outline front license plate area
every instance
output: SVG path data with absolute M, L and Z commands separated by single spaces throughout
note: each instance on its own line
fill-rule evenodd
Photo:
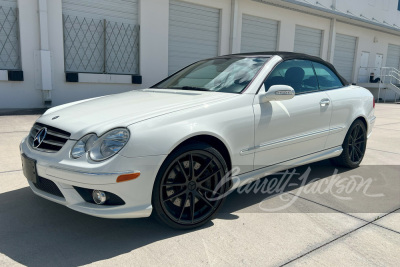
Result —
M 21 157 L 22 161 L 22 167 L 24 176 L 30 181 L 34 182 L 32 183 L 37 183 L 37 177 L 36 160 L 32 159 L 28 157 L 24 154 L 23 153 Z

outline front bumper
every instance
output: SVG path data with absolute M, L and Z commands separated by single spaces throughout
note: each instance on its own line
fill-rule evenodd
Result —
M 68 141 L 61 150 L 56 153 L 46 153 L 35 150 L 27 143 L 27 138 L 21 141 L 20 152 L 37 161 L 36 167 L 38 176 L 54 182 L 64 197 L 57 196 L 39 189 L 30 181 L 28 181 L 31 188 L 34 193 L 44 198 L 66 206 L 74 210 L 93 216 L 107 218 L 130 218 L 149 217 L 152 211 L 151 199 L 154 182 L 156 176 L 159 168 L 167 155 L 150 156 L 146 157 L 128 158 L 118 154 L 108 160 L 99 163 L 91 162 L 84 158 L 75 160 L 70 158 L 69 152 L 75 141 Z M 90 189 L 95 189 L 112 193 L 120 197 L 126 204 L 116 206 L 98 205 L 86 202 L 74 188 L 73 186 Z M 137 179 L 120 183 L 116 182 L 117 177 L 122 174 L 138 172 L 142 173 Z

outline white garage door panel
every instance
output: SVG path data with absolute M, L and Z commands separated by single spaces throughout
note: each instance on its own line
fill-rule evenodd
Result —
M 17 0 L 0 0 L 0 6 L 5 7 L 11 7 L 16 8 L 17 6 Z
M 322 30 L 314 29 L 302 26 L 296 25 L 295 37 L 294 52 L 303 53 L 315 56 L 320 56 L 321 52 Z
M 173 73 L 186 66 L 196 61 L 206 58 L 213 57 L 218 55 L 219 39 L 220 9 L 218 9 L 196 5 L 179 1 L 171 0 L 169 9 L 169 74 Z
M 263 18 L 247 15 L 244 14 L 242 20 L 241 48 L 241 52 L 252 52 L 271 51 L 275 51 L 277 48 L 278 24 L 278 21 L 271 20 Z
M 343 76 L 347 81 L 351 82 L 353 81 L 354 63 L 356 51 L 356 47 L 357 39 L 356 37 L 349 36 L 341 34 L 336 34 L 336 38 L 334 56 L 334 60 L 333 64 L 341 76 Z
M 114 1 L 106 0 L 62 0 L 62 5 L 63 13 L 65 14 L 77 16 L 94 18 L 101 19 L 105 19 L 118 22 L 127 22 L 132 24 L 136 24 L 138 20 L 138 11 L 137 4 L 138 0 L 112 0 Z
M 388 67 L 392 67 L 398 69 L 400 68 L 399 63 L 400 65 L 400 46 L 396 45 L 389 44 L 388 48 L 388 52 L 386 66 Z

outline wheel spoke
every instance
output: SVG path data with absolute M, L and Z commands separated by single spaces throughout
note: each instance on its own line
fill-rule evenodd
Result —
M 365 134 L 360 125 L 359 128 L 359 129 L 357 133 L 357 137 L 356 140 L 361 139 L 359 138 L 363 138 L 364 134 Z
M 363 133 L 359 136 L 358 137 L 358 138 L 353 141 L 356 142 L 361 139 L 365 140 L 364 139 L 364 134 Z
M 353 148 L 354 154 L 353 153 L 354 157 L 352 158 L 354 158 L 353 162 L 357 162 L 359 157 L 358 152 L 355 148 Z
M 222 195 L 220 193 L 208 188 L 202 186 L 198 186 L 198 188 L 204 190 L 213 194 L 214 195 Z
M 197 179 L 201 177 L 205 171 L 210 165 L 213 161 L 213 158 L 210 159 L 210 160 L 205 166 L 200 173 L 200 174 L 195 177 L 195 179 Z
M 182 205 L 182 209 L 180 215 L 178 219 L 178 221 L 180 221 L 184 212 L 186 204 L 186 202 L 188 198 L 188 194 L 186 192 L 185 198 Z
M 217 170 L 217 171 L 210 175 L 204 179 L 203 179 L 200 181 L 197 182 L 203 183 L 211 178 L 221 171 L 222 170 Z
M 361 126 L 357 125 L 354 130 L 354 134 L 353 139 L 356 139 L 358 135 L 360 127 Z
M 193 193 L 189 194 L 191 195 L 190 204 L 191 220 L 192 224 L 194 220 L 195 204 L 195 198 Z
M 175 186 L 186 186 L 186 183 L 171 183 L 167 184 L 161 185 L 167 187 L 172 186 L 170 187 Z
M 359 150 L 361 149 L 356 146 L 355 147 L 356 152 L 357 150 L 358 160 L 357 161 L 361 159 L 363 153 L 361 152 L 363 151 Z
M 180 161 L 178 159 L 177 163 L 178 161 L 178 165 L 180 169 L 186 180 L 187 181 L 189 181 L 189 178 L 186 173 Z
M 164 203 L 165 202 L 167 201 L 178 197 L 187 192 L 185 191 L 187 190 L 183 190 L 175 194 L 168 197 L 169 198 L 164 199 Z
M 354 156 L 353 158 L 354 154 L 354 149 L 351 145 L 350 147 L 350 151 L 351 149 L 350 154 L 350 158 L 353 162 L 354 160 Z
M 191 180 L 194 179 L 195 176 L 194 173 L 195 172 L 194 165 L 193 155 L 191 153 L 190 156 L 190 160 L 189 165 L 190 171 L 189 176 L 191 177 L 189 177 Z
M 201 193 L 197 191 L 196 190 L 196 194 L 208 205 L 214 210 L 215 208 Z

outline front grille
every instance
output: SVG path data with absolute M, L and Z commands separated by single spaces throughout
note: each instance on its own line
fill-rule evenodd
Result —
M 63 194 L 62 193 L 59 189 L 57 185 L 52 181 L 44 178 L 42 177 L 38 177 L 36 184 L 35 182 L 34 184 L 36 188 L 40 190 L 56 196 L 64 198 Z
M 30 131 L 29 140 L 29 144 L 34 148 L 42 151 L 49 152 L 57 152 L 62 148 L 69 138 L 71 134 L 67 132 L 54 127 L 45 125 L 40 123 L 35 123 Z M 37 143 L 33 143 L 38 132 L 45 128 L 47 131 L 44 138 L 42 142 L 38 147 Z

